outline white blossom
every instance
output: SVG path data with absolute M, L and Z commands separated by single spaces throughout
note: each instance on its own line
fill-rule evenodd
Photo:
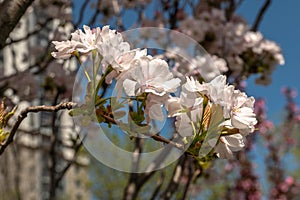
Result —
M 84 32 L 81 30 L 80 29 L 71 34 L 72 36 L 71 41 L 75 47 L 76 50 L 81 53 L 87 53 L 97 48 L 97 45 L 102 42 L 101 31 L 102 30 L 98 27 L 92 30 L 87 26 L 85 25 L 83 26 Z
M 210 81 L 222 73 L 221 72 L 222 69 L 222 72 L 226 71 L 226 67 L 222 66 L 220 66 L 220 63 L 217 63 L 218 62 L 216 58 L 212 59 L 207 53 L 207 55 L 201 56 L 196 56 L 193 60 L 192 58 L 191 64 L 196 67 L 194 67 L 194 70 L 197 70 L 198 72 L 205 81 Z M 224 64 L 223 62 L 222 64 Z M 217 65 L 215 64 L 219 64 Z M 220 67 L 221 69 L 220 71 Z
M 84 31 L 80 30 L 76 30 L 72 35 L 71 40 L 58 42 L 59 41 L 52 41 L 57 51 L 51 53 L 53 57 L 58 58 L 65 59 L 71 57 L 75 51 L 84 55 L 85 55 L 94 50 L 95 50 L 100 54 L 102 58 L 101 62 L 105 70 L 108 65 L 115 63 L 117 58 L 120 58 L 121 55 L 130 50 L 129 43 L 123 42 L 123 38 L 121 34 L 114 30 L 109 29 L 109 26 L 103 26 L 102 30 L 98 27 L 92 30 L 87 26 L 83 26 Z
M 139 50 L 141 49 L 133 49 L 135 50 L 128 51 L 120 55 L 119 56 L 119 57 L 114 60 L 113 61 L 111 65 L 114 70 L 109 73 L 106 77 L 105 80 L 107 84 L 109 84 L 111 83 L 113 78 L 119 79 L 118 78 L 119 74 L 128 70 L 129 70 L 132 65 L 133 62 L 135 62 L 135 60 L 147 55 L 147 49 Z
M 187 81 L 182 87 L 182 92 L 181 90 L 180 98 L 174 97 L 169 98 L 166 104 L 166 108 L 168 112 L 168 116 L 176 116 L 176 121 L 175 123 L 176 129 L 181 136 L 184 137 L 190 136 L 194 134 L 194 128 L 199 120 L 202 118 L 203 102 L 203 97 L 196 93 L 197 89 L 200 85 L 198 81 L 195 81 L 192 77 L 190 78 L 187 77 Z
M 123 54 L 129 51 L 130 47 L 129 43 L 123 41 L 123 39 L 122 35 L 115 30 L 113 30 L 109 29 L 109 26 L 103 26 L 101 34 L 102 42 L 97 45 L 97 49 L 100 54 L 103 58 L 102 61 L 102 65 L 104 65 L 104 71 L 107 66 L 112 64 L 115 63 L 118 58 Z
M 253 132 L 255 128 L 254 126 L 257 122 L 255 113 L 254 112 L 254 101 L 255 101 L 253 97 L 248 97 L 245 93 L 238 91 L 240 90 L 235 90 L 233 94 L 233 101 L 231 119 L 232 126 L 241 130 L 247 130 L 247 132 Z
M 147 97 L 145 110 L 147 123 L 148 122 L 152 119 L 152 120 L 156 120 L 163 121 L 164 117 L 163 111 L 162 111 L 164 103 L 165 102 L 168 100 L 169 96 L 168 94 L 163 96 L 160 96 L 149 93 Z
M 226 158 L 229 159 L 233 157 L 233 152 L 239 151 L 245 146 L 244 142 L 245 138 L 240 134 L 235 134 L 233 135 L 225 136 L 221 136 L 219 140 L 219 142 L 215 147 L 214 146 L 216 143 L 216 139 L 211 139 L 209 142 L 209 144 L 213 147 L 215 148 L 215 152 L 216 152 L 218 157 L 222 158 Z
M 76 51 L 75 46 L 74 44 L 73 46 L 73 42 L 69 41 L 53 41 L 52 43 L 54 44 L 57 51 L 58 52 L 52 52 L 51 54 L 54 58 L 61 59 L 67 59 L 71 57 L 74 51 Z
M 123 85 L 125 93 L 129 96 L 137 96 L 145 92 L 148 93 L 152 93 L 159 96 L 162 96 L 168 93 L 175 92 L 180 84 L 180 79 L 174 78 L 172 74 L 169 70 L 168 64 L 163 60 L 144 56 L 139 59 L 135 60 L 131 69 L 127 73 L 126 71 L 128 77 L 123 81 Z
M 84 32 L 81 30 L 77 30 L 73 33 L 71 34 L 72 36 L 71 40 L 58 42 L 59 41 L 55 41 L 51 42 L 55 45 L 57 52 L 52 52 L 51 55 L 56 58 L 64 59 L 69 58 L 76 50 L 77 52 L 85 54 L 97 48 L 97 45 L 102 42 L 101 34 L 101 30 L 99 27 L 93 30 L 90 29 L 90 27 L 84 25 L 83 28 L 84 28 Z

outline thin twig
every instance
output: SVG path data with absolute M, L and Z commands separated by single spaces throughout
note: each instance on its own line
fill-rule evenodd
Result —
M 163 137 L 158 134 L 154 134 L 156 135 L 149 135 L 151 138 L 157 141 L 162 142 L 166 144 L 170 144 L 177 148 L 181 150 L 184 150 L 184 146 L 181 144 L 175 142 Z M 116 125 L 119 123 L 117 122 L 112 118 L 108 116 L 104 115 L 102 117 L 108 122 L 109 122 Z
M 257 16 L 253 25 L 251 29 L 253 31 L 257 31 L 260 24 L 262 20 L 264 15 L 271 4 L 271 0 L 266 0 L 262 7 L 261 8 Z

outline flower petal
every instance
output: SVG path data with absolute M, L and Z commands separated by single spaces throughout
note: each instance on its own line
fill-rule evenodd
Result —
M 164 118 L 161 106 L 160 104 L 155 104 L 150 107 L 149 115 L 150 119 L 162 121 L 164 120 Z
M 125 79 L 123 83 L 123 87 L 125 92 L 128 96 L 135 96 L 138 89 L 139 89 L 138 86 L 139 86 L 137 82 L 135 81 L 133 81 L 129 79 Z

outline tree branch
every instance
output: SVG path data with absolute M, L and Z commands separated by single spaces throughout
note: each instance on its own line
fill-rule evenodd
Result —
M 14 138 L 15 134 L 23 120 L 27 117 L 28 113 L 35 113 L 43 111 L 46 112 L 56 112 L 63 109 L 68 109 L 68 110 L 72 109 L 72 107 L 76 106 L 76 103 L 70 102 L 64 102 L 54 106 L 44 106 L 46 105 L 38 106 L 34 106 L 28 107 L 22 111 L 21 112 L 18 117 L 17 120 L 12 127 L 10 131 L 10 133 L 7 139 L 3 145 L 1 146 L 0 147 L 0 155 L 2 155 L 2 154 L 10 143 L 12 143 Z
M 9 36 L 10 32 L 11 33 L 18 23 L 20 19 L 24 14 L 29 6 L 31 5 L 34 0 L 5 0 L 0 6 L 0 11 L 1 9 L 0 16 L 0 27 L 1 31 L 0 38 L 0 50 L 4 47 L 6 40 Z
M 264 4 L 261 8 L 257 16 L 253 25 L 251 29 L 253 31 L 257 31 L 260 24 L 262 20 L 264 15 L 271 4 L 271 0 L 266 0 Z
M 170 144 L 179 149 L 184 150 L 184 146 L 181 144 L 175 142 L 163 137 L 158 134 L 153 134 L 155 135 L 147 135 L 149 136 L 156 141 L 162 142 L 166 144 Z M 117 124 L 115 125 L 119 124 L 112 118 L 108 116 L 104 115 L 102 117 L 108 122 L 112 123 L 113 124 Z

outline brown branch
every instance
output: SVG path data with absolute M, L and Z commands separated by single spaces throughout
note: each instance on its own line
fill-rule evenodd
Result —
M 258 13 L 258 14 L 253 25 L 251 29 L 253 31 L 257 31 L 260 24 L 262 20 L 264 15 L 271 4 L 271 0 L 265 0 L 265 2 Z
M 43 111 L 46 112 L 56 112 L 63 109 L 68 109 L 68 110 L 72 109 L 72 107 L 76 106 L 76 103 L 70 102 L 64 102 L 54 106 L 44 106 L 46 105 L 38 106 L 34 106 L 28 107 L 20 112 L 19 116 L 18 116 L 17 120 L 12 127 L 10 131 L 10 133 L 7 139 L 3 145 L 1 146 L 0 147 L 0 156 L 4 152 L 8 145 L 13 142 L 14 137 L 19 127 L 22 122 L 27 116 L 30 113 L 35 113 Z
M 230 20 L 232 16 L 235 11 L 236 6 L 235 4 L 235 0 L 229 0 L 229 6 L 225 9 L 225 13 L 227 21 L 231 21 Z
M 179 2 L 180 1 L 176 0 L 172 2 L 173 9 L 167 9 L 170 10 L 169 13 L 169 19 L 170 29 L 176 29 L 177 27 L 177 14 L 179 10 Z
M 1 9 L 0 16 L 0 27 L 1 31 L 0 38 L 0 49 L 2 49 L 3 48 L 7 38 L 8 38 L 10 33 L 11 33 L 18 23 L 20 19 L 24 14 L 29 6 L 33 3 L 34 0 L 4 0 L 4 1 L 0 6 L 0 11 Z
M 44 106 L 46 105 L 40 106 L 35 106 L 29 107 L 25 109 L 20 113 L 16 122 L 11 129 L 10 134 L 7 139 L 5 143 L 1 146 L 0 147 L 0 155 L 1 155 L 9 144 L 13 142 L 13 138 L 15 134 L 23 120 L 27 117 L 27 114 L 32 112 L 35 113 L 43 111 L 48 112 L 56 112 L 59 110 L 66 109 L 70 110 L 71 109 L 78 104 L 71 102 L 64 102 L 66 103 L 61 103 L 55 106 Z M 183 145 L 167 139 L 157 134 L 155 135 L 151 135 L 150 137 L 155 140 L 166 144 L 170 144 L 182 150 L 184 149 Z M 107 121 L 112 123 L 113 124 L 117 124 L 117 122 L 112 118 L 108 116 L 103 115 L 103 116 Z
M 158 134 L 154 134 L 156 135 L 147 135 L 149 136 L 153 139 L 157 141 L 162 142 L 166 144 L 170 144 L 179 149 L 184 150 L 184 146 L 181 144 L 175 142 L 163 137 Z M 105 115 L 101 116 L 108 122 L 116 125 L 118 124 L 114 119 L 108 116 Z

